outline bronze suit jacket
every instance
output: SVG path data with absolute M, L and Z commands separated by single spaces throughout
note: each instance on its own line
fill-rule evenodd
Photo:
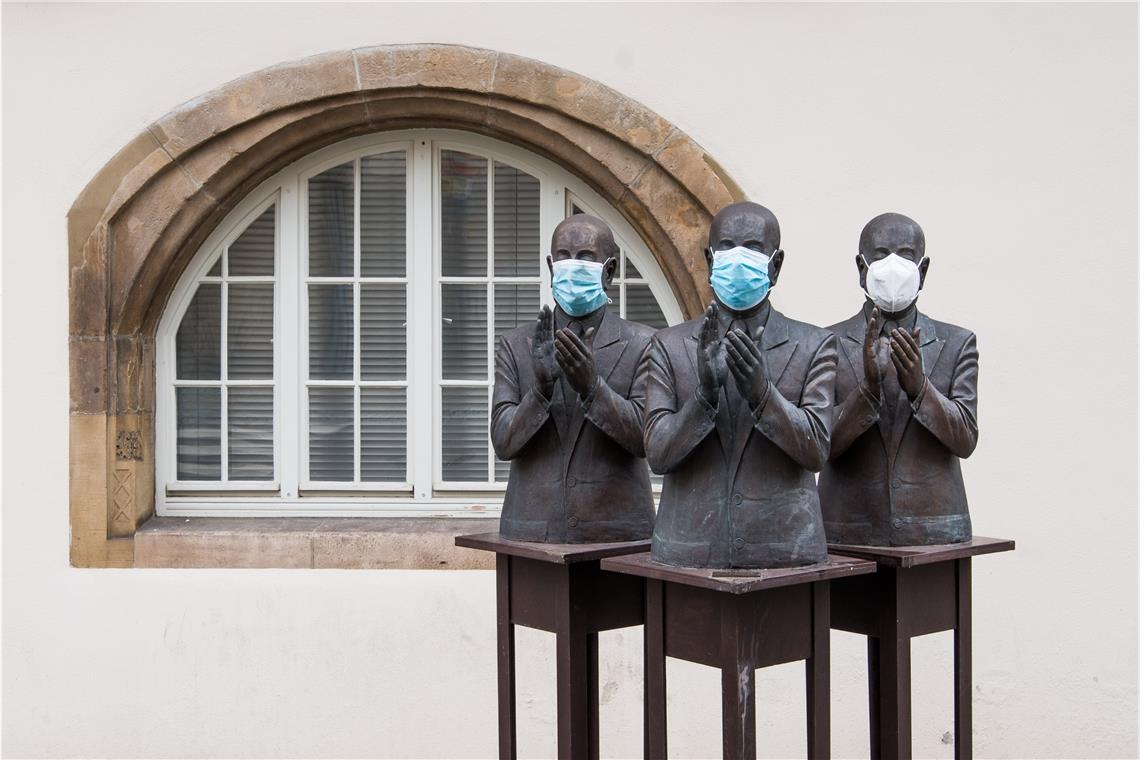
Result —
M 537 542 L 574 543 L 640 540 L 650 537 L 654 516 L 653 500 L 641 434 L 645 381 L 638 373 L 640 360 L 653 332 L 650 327 L 624 320 L 607 309 L 592 341 L 599 384 L 591 397 L 582 401 L 572 390 L 567 398 L 559 380 L 549 401 L 536 392 L 532 358 L 533 324 L 527 324 L 503 335 L 496 350 L 496 370 L 491 425 L 491 440 L 498 458 L 512 462 L 500 523 L 500 533 L 507 538 Z
M 653 540 L 652 557 L 662 563 L 694 567 L 777 567 L 809 564 L 826 559 L 826 546 L 814 474 L 823 466 L 828 454 L 836 354 L 836 338 L 822 329 L 789 319 L 773 309 L 761 338 L 761 348 L 774 386 L 760 410 L 753 412 L 746 403 L 739 404 L 735 424 L 731 420 L 724 390 L 715 410 L 698 393 L 697 349 L 702 318 L 660 331 L 653 339 L 645 361 L 649 364 L 645 440 L 647 458 L 654 471 L 666 474 Z
M 897 397 L 882 400 L 895 405 L 894 426 L 888 439 L 875 406 L 857 389 L 863 379 L 862 346 L 866 328 L 863 311 L 832 327 L 843 347 L 836 383 L 836 398 L 844 401 L 837 406 L 830 460 L 820 476 L 819 489 L 829 542 L 870 545 L 905 545 L 955 543 L 971 539 L 972 531 L 959 459 L 971 455 L 977 442 L 977 389 L 978 355 L 974 334 L 962 328 L 933 320 L 919 311 L 916 324 L 921 328 L 921 349 L 927 382 L 913 407 L 901 388 Z

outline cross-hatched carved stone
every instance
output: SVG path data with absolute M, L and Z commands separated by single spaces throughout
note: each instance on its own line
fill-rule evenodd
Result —
M 112 523 L 129 524 L 133 518 L 133 509 L 135 498 L 135 481 L 133 468 L 117 468 L 114 472 L 114 481 L 112 495 L 113 510 Z

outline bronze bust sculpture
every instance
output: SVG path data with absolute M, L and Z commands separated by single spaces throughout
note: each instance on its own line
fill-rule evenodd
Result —
M 768 208 L 745 202 L 728 205 L 712 219 L 706 253 L 715 300 L 700 318 L 660 331 L 652 340 L 645 360 L 649 367 L 645 420 L 645 448 L 650 467 L 666 476 L 651 549 L 654 561 L 680 566 L 726 568 L 773 568 L 812 564 L 826 559 L 826 544 L 814 474 L 822 468 L 828 455 L 837 348 L 835 338 L 825 330 L 788 318 L 771 307 L 766 292 L 777 283 L 784 259 L 778 222 Z
M 832 327 L 842 347 L 836 383 L 836 405 L 830 459 L 820 476 L 819 489 L 829 542 L 881 546 L 958 543 L 971 539 L 972 531 L 959 460 L 973 453 L 978 433 L 976 412 L 978 357 L 975 334 L 962 328 L 930 319 L 915 306 L 929 267 L 923 230 L 916 222 L 900 214 L 888 213 L 873 218 L 862 231 L 856 260 L 860 285 L 868 295 L 862 309 L 847 320 Z
M 491 428 L 492 444 L 499 458 L 512 462 L 500 523 L 500 534 L 509 539 L 554 543 L 616 542 L 649 538 L 655 514 L 642 437 L 642 421 L 645 382 L 640 360 L 654 330 L 625 320 L 607 309 L 605 292 L 614 278 L 619 250 L 611 231 L 601 220 L 581 213 L 562 221 L 553 232 L 552 253 L 547 258 L 557 308 L 544 307 L 535 322 L 502 335 L 497 347 Z

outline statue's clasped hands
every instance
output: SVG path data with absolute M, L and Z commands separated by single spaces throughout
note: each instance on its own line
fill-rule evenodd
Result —
M 769 378 L 765 361 L 758 344 L 764 328 L 760 327 L 755 338 L 749 337 L 744 330 L 734 329 L 728 332 L 725 337 L 727 364 L 741 394 L 753 409 L 759 406 L 767 392 Z
M 592 348 L 594 328 L 588 328 L 582 337 L 565 328 L 555 331 L 553 313 L 548 306 L 544 306 L 537 316 L 532 344 L 532 357 L 537 389 L 547 400 L 552 397 L 554 384 L 563 372 L 573 389 L 583 398 L 589 397 L 597 381 L 596 366 Z
M 916 327 L 912 334 L 904 329 L 893 329 L 890 335 L 890 348 L 891 360 L 897 373 L 899 384 L 912 402 L 916 400 L 925 383 L 925 377 L 922 354 L 920 349 L 921 327 Z
M 584 399 L 591 394 L 597 381 L 596 368 L 592 347 L 594 328 L 590 326 L 581 337 L 565 327 L 557 331 L 554 340 L 557 362 L 571 387 Z
M 730 330 L 723 339 L 718 338 L 719 326 L 719 306 L 714 302 L 706 310 L 699 337 L 698 352 L 698 372 L 701 396 L 711 405 L 716 405 L 720 391 L 730 371 L 742 396 L 755 408 L 764 398 L 769 381 L 766 363 L 758 344 L 764 328 L 761 328 L 754 337 L 739 329 Z

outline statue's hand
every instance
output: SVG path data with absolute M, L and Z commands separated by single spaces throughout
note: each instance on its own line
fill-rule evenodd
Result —
M 724 347 L 717 337 L 718 307 L 714 301 L 706 310 L 699 337 L 697 363 L 698 368 L 699 390 L 705 401 L 710 405 L 716 406 L 719 396 L 719 391 L 726 377 L 726 368 L 724 358 Z
M 552 396 L 554 383 L 558 376 L 559 368 L 556 360 L 553 336 L 553 314 L 548 306 L 543 306 L 537 317 L 532 345 L 532 357 L 537 390 L 545 398 L 549 400 Z
M 769 380 L 765 359 L 757 344 L 764 328 L 761 328 L 754 340 L 740 329 L 734 329 L 726 335 L 728 366 L 741 394 L 753 408 L 758 406 L 766 393 Z
M 580 337 L 570 330 L 564 328 L 556 332 L 555 339 L 556 359 L 572 388 L 584 399 L 590 395 L 597 380 L 595 360 L 592 350 L 593 327 L 587 329 L 584 337 Z
M 892 331 L 890 341 L 891 359 L 897 372 L 899 383 L 911 401 L 915 400 L 922 389 L 925 382 L 925 377 L 922 356 L 919 346 L 921 328 L 917 327 L 912 334 L 904 329 L 896 329 Z

